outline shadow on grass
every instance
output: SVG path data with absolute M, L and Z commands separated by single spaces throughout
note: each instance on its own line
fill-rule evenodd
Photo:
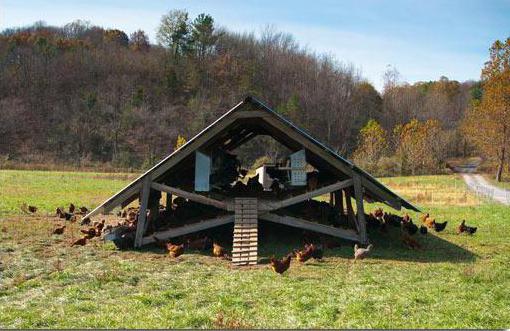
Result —
M 417 234 L 413 236 L 422 246 L 422 250 L 413 250 L 408 248 L 401 242 L 399 228 L 390 228 L 387 233 L 382 233 L 376 229 L 369 229 L 369 238 L 374 247 L 370 255 L 372 259 L 393 261 L 428 262 L 437 263 L 441 262 L 460 263 L 473 261 L 477 258 L 475 254 L 430 232 L 425 235 Z M 267 263 L 270 256 L 282 257 L 296 249 L 301 249 L 303 245 L 303 230 L 273 223 L 259 221 L 259 249 L 258 253 L 261 263 Z M 232 239 L 233 225 L 230 224 L 203 231 L 194 235 L 199 237 L 206 235 L 230 251 L 232 247 Z M 338 242 L 340 247 L 324 250 L 324 257 L 335 257 L 349 259 L 353 259 L 353 242 L 326 236 L 320 236 L 328 240 Z M 148 245 L 141 250 L 157 254 L 166 254 L 166 250 L 156 245 Z M 192 253 L 211 257 L 211 250 L 203 251 L 193 250 Z M 175 238 L 170 242 L 178 244 L 182 242 L 183 238 Z M 318 234 L 315 239 L 319 243 L 321 238 Z

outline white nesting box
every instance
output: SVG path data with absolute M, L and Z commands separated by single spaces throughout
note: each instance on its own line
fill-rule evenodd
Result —
M 273 182 L 273 179 L 268 175 L 266 169 L 271 166 L 269 165 L 264 165 L 256 169 L 256 173 L 259 177 L 258 178 L 259 183 L 263 186 L 264 190 L 269 191 L 271 190 L 271 186 Z

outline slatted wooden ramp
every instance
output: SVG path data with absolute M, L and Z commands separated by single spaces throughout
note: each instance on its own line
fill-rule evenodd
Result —
M 257 264 L 258 232 L 258 204 L 256 198 L 234 198 L 235 210 L 235 218 L 233 239 L 232 262 L 236 265 L 253 265 Z

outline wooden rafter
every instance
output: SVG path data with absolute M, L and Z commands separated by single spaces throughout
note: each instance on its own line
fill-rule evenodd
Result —
M 260 219 L 271 222 L 285 225 L 304 229 L 312 231 L 353 241 L 359 241 L 360 239 L 357 233 L 353 230 L 337 228 L 304 220 L 302 219 L 289 216 L 282 216 L 271 213 L 267 213 L 259 216 Z
M 182 190 L 177 188 L 154 182 L 151 185 L 152 188 L 160 191 L 169 193 L 200 203 L 207 205 L 213 206 L 217 208 L 227 210 L 227 203 L 221 201 L 206 197 L 202 195 Z
M 308 192 L 286 199 L 281 201 L 269 202 L 259 202 L 259 210 L 264 211 L 270 211 L 279 209 L 308 200 L 314 197 L 348 187 L 353 185 L 353 179 L 348 179 L 343 181 L 322 187 L 313 191 Z
M 156 237 L 160 240 L 168 240 L 166 239 L 177 237 L 191 233 L 197 232 L 211 228 L 234 222 L 234 215 L 226 215 L 219 217 L 205 220 L 195 223 L 154 233 L 152 235 L 144 237 L 142 241 L 142 245 L 144 245 L 156 242 Z

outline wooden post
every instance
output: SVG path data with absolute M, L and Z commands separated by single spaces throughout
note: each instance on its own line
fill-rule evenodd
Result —
M 334 192 L 334 207 L 340 214 L 342 216 L 344 215 L 343 196 L 343 191 L 341 190 L 337 190 L 339 191 Z
M 330 207 L 334 207 L 336 205 L 335 196 L 333 192 L 330 192 L 329 197 L 329 203 Z
M 170 212 L 171 210 L 172 212 L 172 193 L 166 192 L 166 203 L 165 207 L 166 211 Z
M 140 206 L 138 219 L 134 246 L 137 248 L 141 247 L 145 230 L 145 226 L 147 214 L 147 210 L 149 197 L 151 186 L 151 179 L 149 174 L 143 180 L 142 188 L 140 192 Z
M 353 209 L 352 204 L 351 196 L 350 192 L 346 190 L 345 192 L 347 213 L 348 221 L 351 226 L 359 232 L 360 228 L 359 230 L 358 222 L 356 220 Z
M 368 240 L 366 228 L 366 224 L 364 210 L 363 192 L 363 188 L 361 182 L 361 176 L 357 174 L 354 174 L 354 188 L 356 200 L 357 207 L 357 211 L 360 240 L 361 244 L 367 244 Z

